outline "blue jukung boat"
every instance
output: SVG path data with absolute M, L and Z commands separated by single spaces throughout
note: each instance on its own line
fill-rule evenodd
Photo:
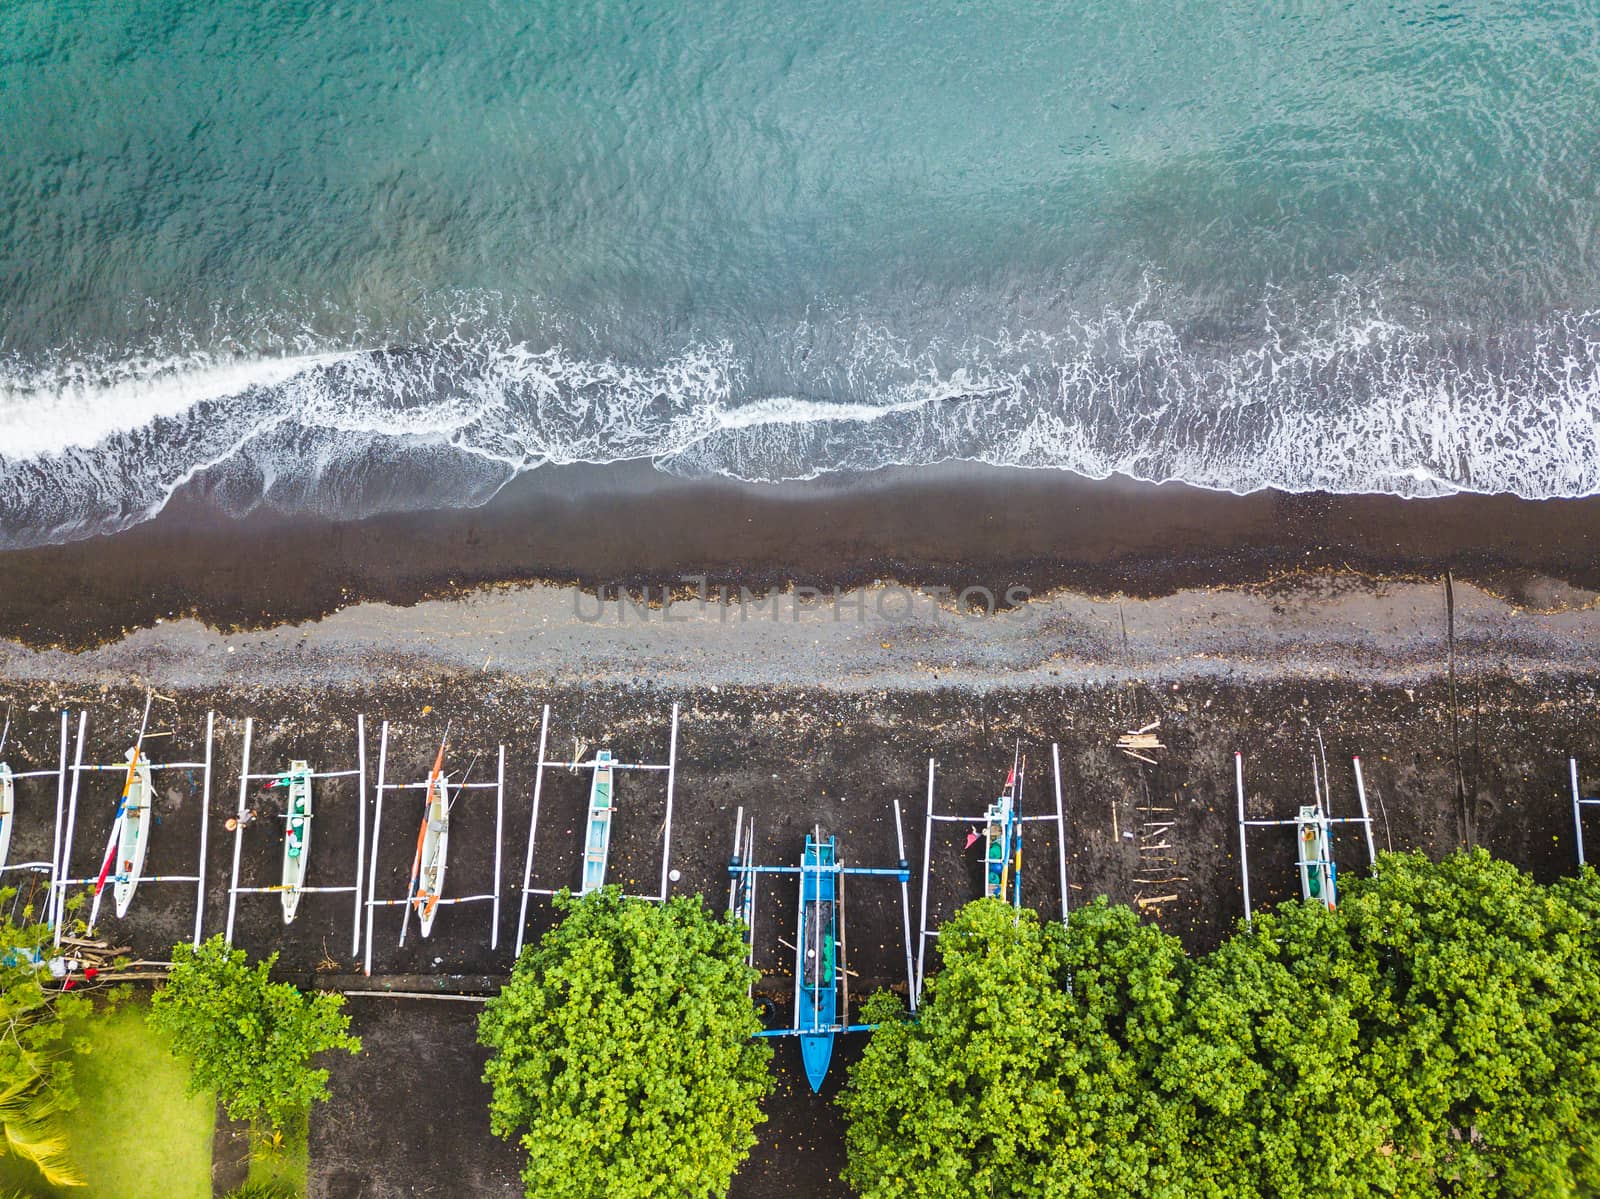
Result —
M 799 943 L 801 947 L 801 969 L 797 978 L 796 1021 L 805 1073 L 813 1091 L 819 1091 L 829 1067 L 838 1020 L 839 942 L 836 859 L 836 837 L 823 840 L 807 835 L 800 879 Z

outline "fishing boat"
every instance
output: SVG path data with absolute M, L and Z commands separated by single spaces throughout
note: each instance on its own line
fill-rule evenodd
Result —
M 306 874 L 312 823 L 312 771 L 307 761 L 293 760 L 288 771 L 276 784 L 287 788 L 287 797 L 281 883 L 281 898 L 284 924 L 288 925 L 294 921 Z
M 850 972 L 846 965 L 844 876 L 897 882 L 900 888 L 908 992 L 912 985 L 909 902 L 906 885 L 909 880 L 898 802 L 892 806 L 899 857 L 894 867 L 846 866 L 839 861 L 837 838 L 823 837 L 819 826 L 806 837 L 802 858 L 798 865 L 759 866 L 754 860 L 754 820 L 746 825 L 743 807 L 736 814 L 734 848 L 730 863 L 729 915 L 736 918 L 747 946 L 747 962 L 754 967 L 757 883 L 761 875 L 799 875 L 799 890 L 795 942 L 779 942 L 794 953 L 794 1005 L 792 1022 L 786 1027 L 760 1030 L 758 1037 L 798 1037 L 805 1074 L 813 1091 L 819 1092 L 829 1069 L 835 1035 L 871 1031 L 875 1024 L 848 1024 Z
M 1297 862 L 1303 900 L 1322 903 L 1331 910 L 1336 906 L 1336 872 L 1332 852 L 1330 822 L 1319 805 L 1300 805 L 1295 821 L 1298 853 Z
M 113 881 L 116 916 L 120 919 L 125 917 L 140 881 L 145 861 L 151 822 L 151 798 L 153 793 L 150 766 L 134 747 L 128 751 L 129 774 L 124 797 L 119 811 L 116 846 L 116 868 Z
M 610 750 L 601 750 L 596 753 L 590 792 L 582 877 L 579 895 L 587 894 L 603 887 L 606 875 L 613 814 L 613 765 Z
M 829 1067 L 838 1021 L 839 964 L 836 959 L 839 943 L 839 912 L 837 902 L 837 845 L 834 836 L 823 840 L 819 833 L 807 836 L 800 875 L 799 944 L 801 948 L 801 969 L 797 978 L 796 1021 L 804 1070 L 814 1092 L 820 1090 Z
M 0 870 L 4 869 L 7 864 L 14 820 L 15 798 L 15 785 L 12 771 L 6 762 L 0 762 Z
M 985 817 L 985 850 L 983 895 L 987 898 L 1006 899 L 1008 888 L 1013 890 L 1013 899 L 1020 904 L 1020 886 L 1012 888 L 1014 873 L 1020 883 L 1020 832 L 1018 817 L 1022 772 L 1019 760 L 1009 774 L 1002 794 L 988 806 Z
M 428 780 L 424 821 L 419 841 L 417 884 L 412 903 L 419 918 L 421 936 L 426 937 L 430 934 L 445 879 L 449 825 L 448 778 L 437 768 Z

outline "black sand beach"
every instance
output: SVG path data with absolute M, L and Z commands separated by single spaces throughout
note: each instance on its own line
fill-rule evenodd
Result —
M 55 764 L 62 708 L 89 710 L 85 762 L 118 761 L 135 733 L 146 687 L 157 690 L 155 760 L 197 760 L 208 710 L 217 714 L 201 931 L 225 928 L 234 843 L 221 821 L 237 804 L 244 718 L 254 718 L 253 770 L 305 756 L 324 770 L 354 766 L 356 716 L 367 718 L 368 807 L 363 828 L 353 779 L 323 788 L 313 869 L 324 886 L 350 883 L 370 843 L 380 730 L 390 720 L 389 780 L 422 776 L 447 718 L 456 752 L 487 780 L 499 745 L 507 746 L 505 804 L 497 843 L 492 794 L 476 792 L 452 832 L 450 889 L 501 898 L 442 910 L 432 938 L 399 945 L 399 908 L 373 913 L 373 986 L 484 989 L 512 965 L 541 710 L 549 703 L 554 757 L 605 745 L 632 760 L 664 761 L 672 705 L 682 712 L 671 860 L 681 891 L 722 906 L 735 810 L 755 816 L 761 861 L 786 862 L 819 823 L 859 862 L 894 863 L 899 802 L 918 918 L 928 758 L 937 758 L 937 810 L 977 812 L 1002 781 L 1018 744 L 1029 757 L 1027 809 L 1053 809 L 1052 746 L 1060 746 L 1069 903 L 1126 902 L 1200 952 L 1216 944 L 1242 914 L 1232 753 L 1244 753 L 1248 816 L 1287 816 L 1310 797 L 1320 732 L 1339 813 L 1356 814 L 1351 756 L 1362 757 L 1377 847 L 1443 852 L 1479 844 L 1548 880 L 1576 867 L 1566 758 L 1576 755 L 1590 784 L 1600 761 L 1600 503 L 1224 495 L 1010 472 L 949 471 L 932 481 L 767 490 L 674 482 L 645 471 L 543 471 L 480 511 L 386 517 L 356 525 L 207 516 L 199 495 L 119 537 L 3 555 L 17 584 L 0 597 L 0 697 L 17 715 L 7 753 L 15 770 Z M 336 1065 L 334 1104 L 313 1130 L 312 1194 L 327 1199 L 450 1193 L 462 1182 L 455 1158 L 378 1160 L 362 1148 L 397 1078 L 439 1077 L 482 1188 L 515 1194 L 514 1153 L 487 1142 L 469 1013 L 366 998 L 357 1007 L 368 1054 Z M 804 1087 L 790 1045 L 779 1045 L 769 1118 L 734 1195 L 841 1194 L 842 1134 L 836 1108 Z M 353 894 L 313 894 L 286 928 L 274 895 L 239 896 L 233 937 L 254 953 L 279 952 L 282 975 L 310 985 L 359 986 L 365 932 Z M 852 999 L 907 982 L 898 888 L 851 893 Z M 654 890 L 666 831 L 662 782 L 629 777 L 620 788 L 610 876 L 630 889 Z M 533 883 L 575 884 L 585 780 L 556 769 L 545 774 Z M 148 870 L 193 873 L 204 805 L 204 776 L 189 770 L 162 779 Z M 150 884 L 109 935 L 154 958 L 194 932 L 196 887 Z M 934 825 L 928 904 L 935 925 L 978 886 L 958 825 Z M 774 932 L 794 920 L 794 896 L 776 888 L 761 895 L 758 962 L 780 1021 L 793 980 Z M 416 827 L 412 796 L 392 794 L 377 845 L 376 896 L 400 895 Z M 1251 832 L 1252 899 L 1270 905 L 1294 891 L 1291 837 Z M 49 858 L 56 794 L 50 779 L 21 791 L 15 853 Z M 111 823 L 105 775 L 82 785 L 72 873 L 98 858 Z M 1062 900 L 1049 825 L 1028 841 L 1025 900 L 1049 915 Z M 240 885 L 270 885 L 277 860 L 268 821 L 240 843 Z M 963 610 L 954 593 L 967 585 L 1032 593 L 991 616 Z M 1115 750 L 1117 735 L 1157 721 L 1164 748 L 1145 764 Z M 1365 869 L 1365 839 L 1345 825 L 1335 848 L 1342 871 Z M 702 572 L 711 598 L 661 606 L 662 584 L 687 596 Z M 534 900 L 524 934 L 549 926 L 549 906 Z M 648 590 L 650 605 L 619 602 L 617 587 Z M 760 602 L 738 592 L 813 587 Z
M 1600 588 L 1600 498 L 1535 502 L 1502 496 L 1463 495 L 1431 500 L 1261 492 L 1243 496 L 1118 479 L 1090 481 L 1058 473 L 961 465 L 773 487 L 674 479 L 642 465 L 548 467 L 525 475 L 479 509 L 397 514 L 348 523 L 260 514 L 238 520 L 217 514 L 197 482 L 154 519 L 115 536 L 0 554 L 10 584 L 0 595 L 0 634 L 32 644 L 89 645 L 175 615 L 192 614 L 219 627 L 251 627 L 312 618 L 365 598 L 404 605 L 484 584 L 539 580 L 601 587 L 685 587 L 685 576 L 706 576 L 710 586 L 756 591 L 793 585 L 846 588 L 879 579 L 952 588 L 984 585 L 1001 597 L 1009 587 L 1155 597 L 1182 588 L 1257 584 L 1297 572 L 1334 568 L 1385 576 L 1437 576 L 1447 570 L 1534 608 L 1561 602 L 1551 583 Z
M 894 863 L 893 802 L 901 804 L 917 912 L 927 757 L 936 757 L 939 812 L 977 811 L 1002 779 L 1018 741 L 1029 757 L 1028 811 L 1052 807 L 1051 744 L 1060 744 L 1071 903 L 1102 895 L 1134 906 L 1197 951 L 1213 945 L 1241 915 L 1231 751 L 1244 751 L 1249 816 L 1290 815 L 1310 794 L 1317 730 L 1323 731 L 1337 810 L 1355 813 L 1351 754 L 1362 755 L 1377 845 L 1440 854 L 1461 843 L 1481 844 L 1548 880 L 1575 868 L 1565 755 L 1600 763 L 1595 675 L 1506 672 L 1470 655 L 1452 691 L 1447 675 L 1390 687 L 1323 676 L 1239 684 L 1222 680 L 1018 688 L 832 691 L 811 687 L 537 686 L 495 671 L 408 668 L 397 683 L 363 686 L 319 682 L 312 654 L 302 686 L 250 685 L 247 661 L 235 686 L 176 689 L 156 725 L 174 731 L 160 758 L 194 753 L 209 709 L 219 712 L 204 932 L 223 928 L 232 846 L 220 820 L 235 804 L 243 716 L 254 716 L 257 769 L 300 755 L 337 769 L 352 755 L 354 715 L 391 718 L 390 778 L 425 772 L 445 713 L 463 756 L 509 748 L 499 949 L 490 949 L 486 904 L 442 911 L 432 939 L 397 947 L 398 911 L 380 911 L 375 924 L 374 976 L 501 976 L 511 965 L 540 706 L 551 703 L 555 752 L 602 744 L 647 761 L 662 757 L 671 703 L 683 710 L 672 858 L 684 890 L 721 905 L 735 808 L 755 814 L 761 861 L 788 861 L 813 823 L 837 834 L 854 861 Z M 470 1019 L 415 1003 L 394 1011 L 361 999 L 361 1027 L 375 1035 L 364 1058 L 337 1063 L 334 1107 L 313 1137 L 313 1194 L 330 1198 L 447 1193 L 453 1161 L 363 1160 L 357 1137 L 405 1071 L 439 1069 L 459 1110 L 451 1120 L 499 1187 L 511 1188 L 505 1151 L 484 1139 Z M 779 1089 L 736 1196 L 835 1193 L 843 1144 L 831 1097 L 842 1071 L 819 1100 L 799 1080 L 792 1045 L 778 1045 Z M 275 896 L 240 897 L 234 939 L 255 953 L 280 952 L 283 975 L 311 985 L 356 974 L 349 895 L 310 895 L 294 925 L 283 927 Z M 92 703 L 87 761 L 119 755 L 138 720 L 139 691 L 82 684 L 10 686 L 5 696 L 19 714 L 12 756 L 19 766 L 49 765 L 57 748 L 59 704 Z M 897 889 L 861 886 L 851 896 L 851 959 L 860 991 L 906 984 Z M 612 876 L 626 885 L 653 885 L 659 867 L 664 797 L 659 782 L 629 780 L 620 793 Z M 575 883 L 584 781 L 558 770 L 546 775 L 535 883 Z M 104 920 L 105 932 L 153 957 L 192 931 L 194 890 L 145 887 L 127 921 Z M 191 869 L 198 832 L 200 779 L 189 773 L 162 787 L 150 861 L 159 871 Z M 928 906 L 935 922 L 976 889 L 975 863 L 962 850 L 961 826 L 935 826 Z M 315 859 L 325 885 L 345 880 L 355 860 L 354 786 L 327 787 Z M 493 812 L 481 805 L 454 822 L 452 872 L 465 892 L 492 884 Z M 763 989 L 783 1019 L 791 976 L 773 936 L 793 920 L 793 897 L 779 887 L 761 895 Z M 1253 899 L 1259 906 L 1287 898 L 1294 888 L 1290 836 L 1251 832 Z M 401 892 L 415 818 L 409 803 L 392 799 L 379 852 L 378 895 Z M 1054 840 L 1043 825 L 1027 849 L 1026 900 L 1048 914 L 1059 908 Z M 95 856 L 110 825 L 106 787 L 89 782 L 81 793 L 76 863 Z M 53 788 L 21 796 L 18 851 L 47 855 Z M 1115 751 L 1116 734 L 1159 718 L 1166 748 L 1151 767 Z M 271 834 L 254 828 L 245 838 L 241 882 L 264 882 L 275 861 Z M 1365 869 L 1363 840 L 1347 826 L 1335 849 L 1344 870 Z M 548 908 L 536 901 L 527 932 L 547 926 Z M 1147 830 L 1171 822 L 1159 842 Z

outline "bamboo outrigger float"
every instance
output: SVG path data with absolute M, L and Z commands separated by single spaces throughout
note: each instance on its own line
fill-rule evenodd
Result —
M 747 960 L 754 966 L 756 887 L 760 874 L 793 874 L 799 877 L 795 951 L 793 1020 L 788 1028 L 764 1030 L 756 1035 L 772 1037 L 794 1036 L 799 1039 L 803 1067 L 813 1092 L 820 1091 L 828 1071 L 836 1035 L 875 1028 L 875 1025 L 849 1024 L 849 971 L 846 958 L 845 877 L 851 875 L 897 879 L 899 883 L 908 989 L 913 985 L 908 892 L 909 866 L 905 856 L 899 804 L 893 803 L 899 860 L 894 868 L 843 866 L 836 837 L 824 836 L 819 825 L 807 837 L 798 866 L 757 866 L 754 861 L 754 822 L 745 823 L 743 808 L 737 811 L 733 855 L 730 861 L 729 913 L 742 921 L 748 948 Z
M 234 830 L 234 850 L 225 938 L 232 945 L 238 896 L 246 894 L 276 894 L 280 899 L 284 925 L 289 925 L 299 916 L 303 897 L 315 894 L 353 894 L 352 955 L 361 952 L 362 875 L 366 851 L 366 748 L 364 715 L 356 715 L 356 767 L 334 771 L 316 771 L 307 759 L 291 759 L 287 769 L 258 773 L 250 771 L 254 726 L 252 718 L 245 720 L 236 820 Z M 330 800 L 328 788 L 317 789 L 319 783 L 348 777 L 356 780 L 356 814 L 357 828 L 354 882 L 350 885 L 313 885 L 310 870 L 313 825 Z M 284 804 L 278 882 L 270 886 L 240 886 L 241 862 L 251 783 L 264 783 L 267 792 L 283 792 Z M 273 827 L 270 821 L 256 821 L 250 827 Z
M 1019 744 L 1015 747 L 1013 763 L 1000 794 L 986 806 L 982 820 L 984 850 L 980 896 L 1006 901 L 1019 910 L 1022 906 L 1023 830 L 1028 823 L 1043 822 L 1056 824 L 1056 850 L 1061 919 L 1065 924 L 1070 909 L 1066 865 L 1066 830 L 1061 782 L 1059 745 L 1053 745 L 1055 811 L 1025 816 L 1022 811 L 1026 763 Z M 927 800 L 917 962 L 911 1009 L 916 1010 L 923 984 L 927 942 L 938 939 L 937 931 L 929 928 L 929 888 L 934 825 L 939 822 L 970 826 L 980 820 L 978 816 L 934 814 L 935 762 L 928 759 Z
M 559 761 L 546 759 L 551 713 L 549 705 L 543 707 L 519 916 L 516 951 L 520 956 L 524 941 L 529 899 L 534 896 L 550 897 L 567 888 L 534 886 L 535 854 L 542 793 L 547 769 L 591 772 L 576 894 L 585 895 L 606 885 L 618 799 L 619 772 L 631 771 L 665 774 L 665 801 L 660 833 L 662 841 L 658 891 L 630 897 L 665 902 L 671 881 L 670 862 L 679 715 L 679 705 L 672 705 L 667 761 L 663 763 L 622 762 L 608 749 L 598 749 L 589 760 Z
M 1319 903 L 1332 910 L 1338 903 L 1338 871 L 1334 855 L 1333 834 L 1335 824 L 1358 824 L 1363 828 L 1370 869 L 1375 865 L 1375 848 L 1360 757 L 1351 758 L 1361 815 L 1357 817 L 1333 817 L 1329 774 L 1319 732 L 1317 753 L 1312 759 L 1314 803 L 1299 805 L 1293 819 L 1246 819 L 1242 753 L 1235 752 L 1235 779 L 1244 911 L 1247 924 L 1252 918 L 1246 830 L 1251 827 L 1294 827 L 1296 840 L 1296 872 L 1302 901 Z
M 0 870 L 5 869 L 9 856 L 9 852 L 15 815 L 15 784 L 13 772 L 7 763 L 0 759 Z

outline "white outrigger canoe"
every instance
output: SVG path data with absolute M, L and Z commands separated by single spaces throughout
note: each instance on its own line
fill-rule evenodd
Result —
M 307 761 L 293 760 L 286 775 L 287 797 L 281 884 L 281 898 L 284 924 L 288 925 L 294 921 L 306 874 L 312 823 L 312 771 Z
M 421 936 L 425 938 L 430 934 L 445 879 L 448 844 L 449 821 L 448 780 L 443 773 L 435 771 L 429 780 L 424 821 L 419 837 L 417 887 L 412 902 L 419 918 Z
M 152 781 L 149 764 L 131 748 L 126 759 L 133 764 L 125 798 L 118 817 L 114 895 L 116 917 L 124 918 L 135 894 L 144 866 L 151 822 Z
M 4 868 L 8 860 L 15 813 L 15 787 L 12 769 L 4 762 L 0 762 L 0 869 Z

